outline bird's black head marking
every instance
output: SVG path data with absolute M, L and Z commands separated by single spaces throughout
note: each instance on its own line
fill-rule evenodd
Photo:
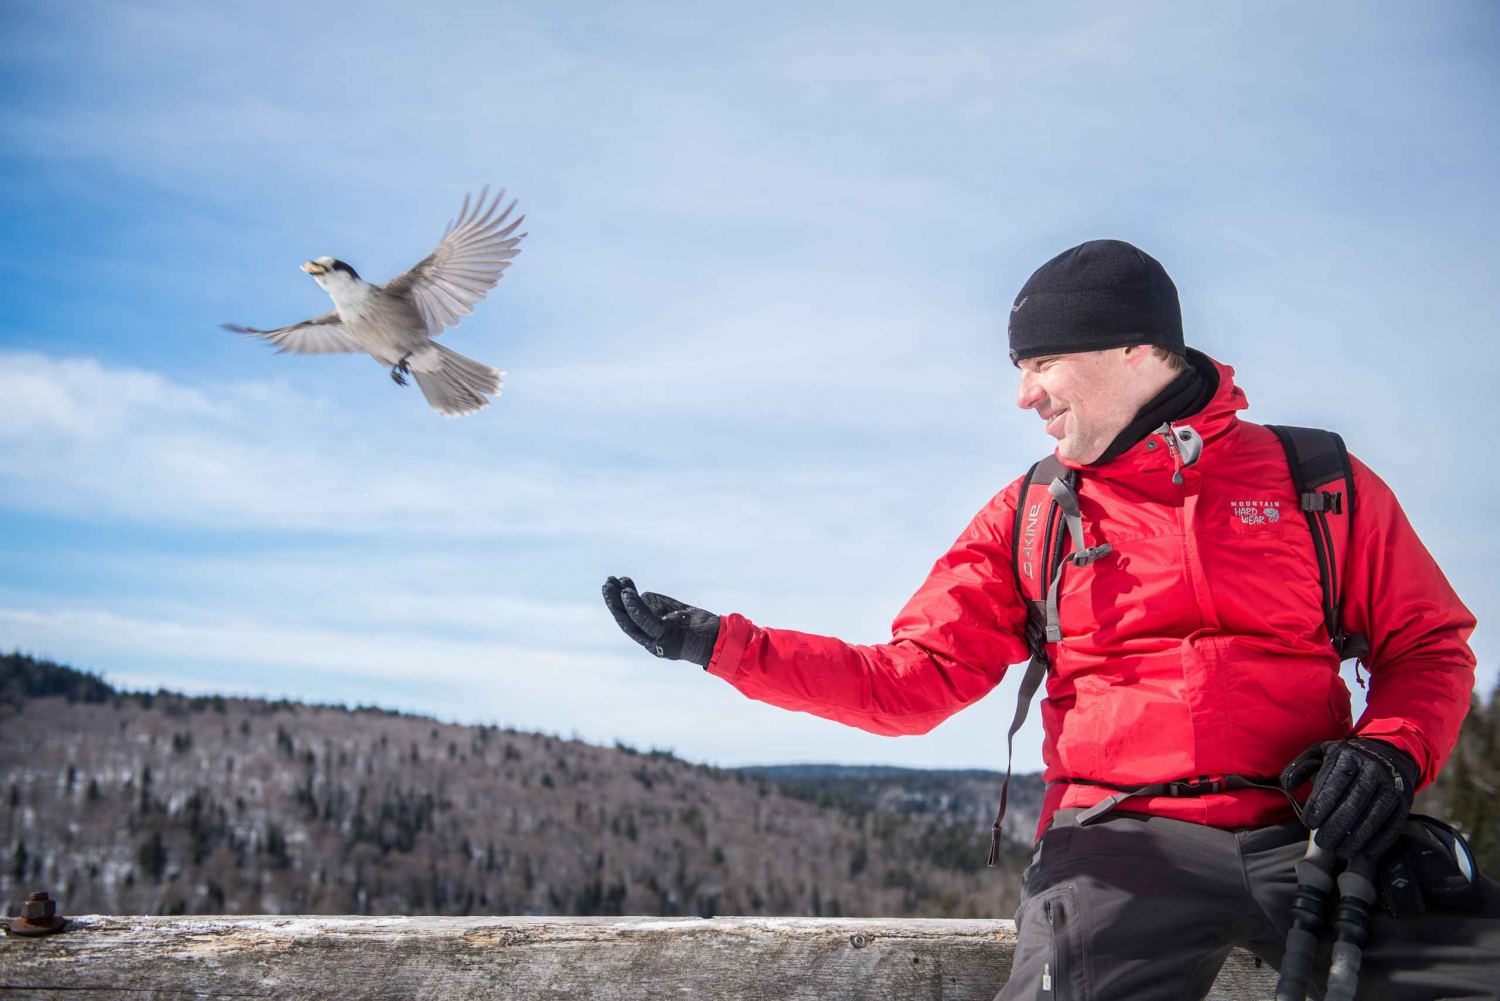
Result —
M 349 277 L 355 280 L 359 280 L 358 274 L 351 266 L 339 260 L 334 260 L 328 266 L 330 270 L 345 272 Z

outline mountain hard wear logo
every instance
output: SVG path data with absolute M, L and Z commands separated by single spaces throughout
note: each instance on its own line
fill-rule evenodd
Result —
M 1279 501 L 1270 500 L 1231 501 L 1231 511 L 1244 525 L 1261 525 L 1278 522 L 1280 518 Z

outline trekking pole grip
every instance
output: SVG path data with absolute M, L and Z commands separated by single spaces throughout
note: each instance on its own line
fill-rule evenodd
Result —
M 1326 924 L 1325 915 L 1329 898 L 1335 886 L 1333 869 L 1338 857 L 1333 852 L 1317 846 L 1315 829 L 1309 835 L 1307 853 L 1296 864 L 1298 883 L 1292 906 L 1292 927 L 1288 934 L 1274 1001 L 1305 1001 L 1316 957 L 1319 936 Z
M 1374 882 L 1375 860 L 1368 855 L 1360 854 L 1351 859 L 1337 880 L 1340 896 L 1335 922 L 1338 935 L 1333 947 L 1325 1001 L 1352 1001 L 1356 992 L 1363 948 L 1369 937 L 1370 914 L 1376 897 Z

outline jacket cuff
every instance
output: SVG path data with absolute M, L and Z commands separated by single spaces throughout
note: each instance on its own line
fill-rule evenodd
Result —
M 1351 736 L 1360 738 L 1378 740 L 1402 751 L 1411 757 L 1416 766 L 1418 775 L 1417 788 L 1421 789 L 1436 779 L 1435 769 L 1430 769 L 1430 759 L 1425 743 L 1405 727 L 1382 727 L 1379 721 L 1373 721 L 1369 727 L 1361 730 Z
M 711 658 L 705 670 L 709 673 L 728 680 L 737 673 L 753 627 L 748 620 L 734 612 L 720 617 L 720 627 Z

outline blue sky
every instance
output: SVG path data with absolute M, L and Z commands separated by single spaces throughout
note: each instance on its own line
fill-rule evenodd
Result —
M 597 597 L 610 572 L 714 610 L 869 643 L 887 637 L 890 619 L 976 509 L 1050 446 L 1037 419 L 1016 409 L 1003 332 L 1006 309 L 1032 268 L 1069 245 L 1103 236 L 1132 240 L 1163 261 L 1180 288 L 1189 343 L 1235 366 L 1257 420 L 1332 426 L 1394 487 L 1421 534 L 1477 616 L 1482 690 L 1495 684 L 1499 482 L 1495 441 L 1497 167 L 1500 18 L 1492 4 L 998 4 L 662 5 L 15 3 L 0 8 L 0 642 L 104 672 L 117 683 L 364 702 L 666 748 L 724 764 L 812 759 L 996 767 L 1017 677 L 927 737 L 887 740 L 753 703 L 689 666 L 656 663 L 619 636 Z M 383 281 L 427 254 L 468 189 L 506 185 L 527 214 L 525 249 L 494 294 L 444 341 L 507 372 L 505 396 L 477 417 L 445 422 L 366 358 L 282 356 L 217 329 L 222 321 L 273 327 L 325 311 L 328 299 L 296 266 L 326 252 Z M 1036 723 L 1018 741 L 1018 766 L 1040 766 Z

